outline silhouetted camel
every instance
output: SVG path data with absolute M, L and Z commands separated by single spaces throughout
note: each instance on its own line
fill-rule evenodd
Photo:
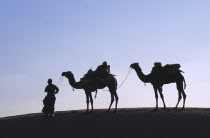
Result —
M 115 108 L 114 112 L 115 111 L 117 110 L 118 98 L 119 100 L 117 93 L 116 94 L 117 86 L 117 81 L 113 75 L 109 74 L 103 81 L 103 84 L 101 80 L 84 78 L 82 79 L 78 82 L 76 82 L 74 76 L 72 72 L 68 71 L 69 72 L 64 72 L 63 71 L 62 76 L 65 76 L 69 81 L 69 83 L 73 88 L 78 89 L 83 89 L 85 92 L 86 96 L 87 108 L 86 112 L 89 112 L 89 100 L 90 100 L 92 108 L 92 112 L 93 110 L 93 100 L 91 92 L 95 92 L 98 89 L 102 89 L 106 87 L 108 87 L 111 95 L 111 102 L 108 110 L 106 111 L 109 111 L 115 99 L 116 101 Z
M 154 77 L 151 73 L 147 75 L 144 74 L 138 63 L 134 63 L 130 65 L 131 69 L 132 67 L 136 72 L 140 80 L 144 82 L 145 83 L 151 83 L 153 86 L 155 94 L 156 102 L 156 110 L 158 107 L 158 93 L 157 93 L 158 91 L 163 102 L 164 108 L 166 108 L 166 107 L 163 94 L 162 93 L 162 87 L 164 84 L 175 83 L 176 83 L 178 92 L 179 94 L 178 100 L 177 104 L 175 108 L 177 108 L 178 105 L 183 95 L 184 100 L 183 101 L 183 108 L 185 107 L 186 93 L 185 95 L 184 89 L 186 86 L 185 80 L 181 72 L 176 72 L 176 74 L 174 75 L 170 75 L 162 73 L 161 76 L 162 77 Z M 183 84 L 184 82 L 185 86 L 183 86 Z

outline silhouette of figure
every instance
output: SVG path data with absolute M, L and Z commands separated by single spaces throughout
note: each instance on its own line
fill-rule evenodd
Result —
M 117 109 L 118 99 L 119 99 L 116 91 L 117 89 L 117 81 L 114 75 L 110 74 L 110 66 L 106 64 L 108 63 L 105 61 L 101 66 L 100 64 L 94 72 L 91 68 L 83 78 L 81 78 L 79 82 L 76 82 L 74 77 L 73 73 L 69 71 L 65 72 L 62 73 L 62 76 L 65 76 L 69 81 L 69 83 L 73 88 L 78 89 L 84 89 L 86 96 L 87 109 L 86 112 L 89 112 L 89 103 L 90 101 L 92 108 L 92 112 L 93 110 L 93 100 L 91 92 L 96 92 L 97 94 L 97 89 L 102 89 L 106 87 L 108 87 L 111 95 L 111 102 L 108 111 L 109 111 L 114 101 L 115 100 L 116 100 L 115 109 L 114 111 L 118 110 Z
M 111 74 L 110 65 L 107 65 L 107 73 L 110 74 Z
M 138 63 L 134 63 L 129 66 L 134 69 L 136 72 L 140 80 L 146 83 L 151 83 L 153 86 L 155 94 L 156 102 L 156 110 L 158 107 L 158 91 L 163 102 L 164 108 L 166 108 L 166 107 L 163 94 L 162 91 L 162 86 L 165 84 L 176 83 L 179 96 L 178 95 L 178 100 L 177 104 L 175 108 L 177 108 L 178 105 L 183 95 L 183 108 L 185 107 L 186 95 L 184 89 L 186 88 L 186 84 L 184 76 L 180 73 L 184 72 L 179 69 L 181 67 L 179 64 L 175 64 L 169 65 L 168 64 L 163 67 L 162 66 L 160 62 L 157 62 L 153 65 L 155 65 L 153 68 L 151 73 L 147 75 L 144 74 Z
M 105 60 L 101 65 L 98 66 L 94 72 L 95 74 L 95 76 L 102 78 L 106 77 L 110 72 L 110 64 L 109 66 Z
M 44 106 L 42 110 L 42 111 L 45 115 L 45 117 L 52 117 L 54 114 L 54 107 L 56 99 L 55 94 L 57 94 L 59 91 L 58 87 L 56 85 L 52 84 L 52 79 L 48 79 L 48 84 L 45 89 L 45 92 L 47 92 L 47 94 L 43 101 Z

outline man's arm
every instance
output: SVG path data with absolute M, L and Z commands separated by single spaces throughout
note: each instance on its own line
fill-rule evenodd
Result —
M 59 92 L 59 88 L 55 85 L 54 84 L 55 88 L 55 92 L 53 93 L 57 94 Z

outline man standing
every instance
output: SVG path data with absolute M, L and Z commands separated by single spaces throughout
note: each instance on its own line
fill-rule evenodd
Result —
M 54 111 L 55 99 L 56 101 L 55 93 L 56 95 L 59 91 L 58 87 L 56 85 L 52 84 L 52 79 L 48 79 L 48 84 L 45 89 L 45 92 L 47 92 L 47 94 L 43 101 L 44 106 L 42 110 L 42 111 L 45 115 L 45 117 L 51 117 L 54 115 Z

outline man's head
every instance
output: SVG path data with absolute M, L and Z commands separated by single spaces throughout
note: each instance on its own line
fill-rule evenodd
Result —
M 107 66 L 107 62 L 105 60 L 103 63 L 104 66 Z
M 48 79 L 48 84 L 52 84 L 52 79 Z

